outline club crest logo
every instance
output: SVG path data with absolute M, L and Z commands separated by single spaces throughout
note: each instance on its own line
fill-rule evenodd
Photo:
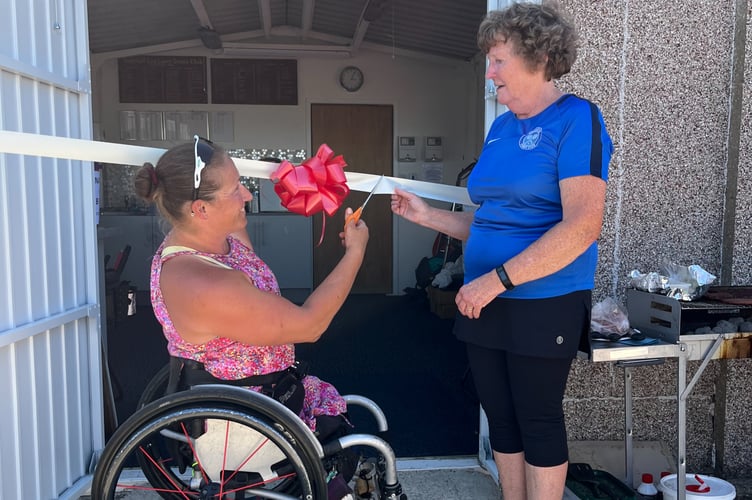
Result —
M 523 150 L 531 150 L 537 147 L 539 143 L 542 136 L 542 127 L 537 127 L 528 133 L 521 136 L 519 140 L 519 147 Z

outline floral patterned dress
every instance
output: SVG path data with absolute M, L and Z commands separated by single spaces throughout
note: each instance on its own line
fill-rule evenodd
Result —
M 295 362 L 295 350 L 293 344 L 269 346 L 256 346 L 218 336 L 203 344 L 194 344 L 184 340 L 174 326 L 163 299 L 160 286 L 162 264 L 177 255 L 196 255 L 220 265 L 244 272 L 257 288 L 268 293 L 280 294 L 276 278 L 270 269 L 255 253 L 231 235 L 228 239 L 230 247 L 229 254 L 213 254 L 200 252 L 186 247 L 165 247 L 164 243 L 158 248 L 152 262 L 150 280 L 152 306 L 168 343 L 167 347 L 170 355 L 194 360 L 204 364 L 206 370 L 219 379 L 232 380 L 284 370 Z M 304 405 L 300 416 L 312 430 L 316 430 L 316 417 L 322 415 L 337 415 L 346 411 L 346 403 L 333 386 L 313 376 L 307 376 L 302 380 L 305 391 Z M 251 387 L 252 390 L 260 391 L 260 387 Z

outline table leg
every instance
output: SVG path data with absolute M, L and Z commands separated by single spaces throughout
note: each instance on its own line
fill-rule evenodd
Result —
M 687 365 L 686 346 L 682 346 L 682 351 L 678 358 L 678 371 L 677 375 L 678 385 L 677 425 L 678 429 L 677 436 L 678 443 L 677 444 L 678 455 L 677 460 L 677 500 L 686 500 L 686 491 L 685 489 L 686 477 L 686 399 L 683 397 L 686 386 L 686 373 Z
M 633 444 L 633 405 L 632 368 L 636 366 L 645 366 L 661 364 L 666 360 L 659 358 L 651 358 L 649 359 L 622 360 L 616 361 L 616 365 L 624 369 L 624 391 L 625 415 L 625 482 L 630 488 L 634 488 L 634 467 Z
M 629 487 L 633 487 L 634 468 L 633 449 L 633 410 L 632 387 L 632 368 L 629 366 L 624 366 L 624 386 L 625 396 L 624 395 L 625 406 L 625 482 Z
M 677 500 L 686 500 L 686 494 L 685 486 L 686 480 L 686 414 L 687 398 L 709 363 L 712 359 L 724 340 L 724 334 L 719 334 L 713 343 L 702 356 L 702 362 L 689 383 L 687 385 L 687 364 L 689 355 L 688 346 L 684 343 L 679 343 L 680 351 L 678 358 L 678 399 L 677 406 L 678 418 L 677 447 L 678 451 L 677 464 Z

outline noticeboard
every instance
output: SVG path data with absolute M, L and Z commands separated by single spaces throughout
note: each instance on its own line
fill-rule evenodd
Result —
M 298 105 L 297 60 L 263 59 L 226 59 L 212 58 L 211 62 L 212 104 Z
M 193 56 L 134 56 L 118 59 L 119 93 L 121 103 L 179 103 L 202 104 L 208 103 L 207 86 L 207 66 L 205 57 Z

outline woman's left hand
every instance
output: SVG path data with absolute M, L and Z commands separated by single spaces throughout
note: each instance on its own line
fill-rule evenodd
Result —
M 461 315 L 473 319 L 478 319 L 481 313 L 481 310 L 502 292 L 504 291 L 504 287 L 500 282 L 495 270 L 489 272 L 462 286 L 459 290 L 455 298 L 455 302 Z

